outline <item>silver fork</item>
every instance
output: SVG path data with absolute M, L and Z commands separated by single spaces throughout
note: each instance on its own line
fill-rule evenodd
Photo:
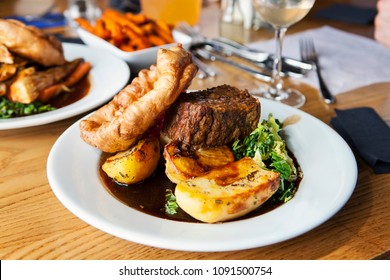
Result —
M 204 63 L 198 58 L 196 56 L 194 53 L 195 52 L 192 52 L 193 56 L 192 56 L 194 64 L 197 65 L 199 70 L 197 76 L 200 79 L 204 79 L 208 77 L 213 77 L 217 76 L 217 73 L 215 69 L 213 68 Z
M 335 103 L 335 99 L 334 97 L 329 90 L 322 77 L 318 60 L 318 57 L 315 49 L 313 40 L 311 39 L 305 38 L 307 39 L 300 39 L 300 45 L 301 59 L 307 62 L 312 63 L 315 67 L 316 72 L 318 77 L 320 88 L 321 93 L 325 103 L 330 104 Z

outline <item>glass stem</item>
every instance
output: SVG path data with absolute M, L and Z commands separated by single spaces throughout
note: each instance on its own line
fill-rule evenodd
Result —
M 271 93 L 276 96 L 278 96 L 280 91 L 283 87 L 283 82 L 281 78 L 282 62 L 282 50 L 284 37 L 286 32 L 287 28 L 276 28 L 275 31 L 276 47 L 275 51 L 275 55 L 273 64 L 272 81 L 272 89 Z

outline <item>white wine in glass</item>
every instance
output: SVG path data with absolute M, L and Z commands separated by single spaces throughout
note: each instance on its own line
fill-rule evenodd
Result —
M 254 7 L 264 21 L 272 25 L 275 31 L 276 47 L 272 76 L 272 84 L 268 87 L 262 87 L 252 92 L 253 94 L 277 101 L 295 107 L 301 107 L 305 102 L 305 96 L 296 89 L 283 87 L 283 82 L 281 78 L 281 65 L 283 41 L 285 33 L 288 27 L 302 19 L 307 14 L 314 4 L 315 0 L 252 0 Z

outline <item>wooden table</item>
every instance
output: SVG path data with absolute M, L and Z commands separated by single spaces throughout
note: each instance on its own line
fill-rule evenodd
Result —
M 165 250 L 129 242 L 105 233 L 87 224 L 74 215 L 62 205 L 51 190 L 46 174 L 46 161 L 51 148 L 59 136 L 83 114 L 72 118 L 41 126 L 26 128 L 0 131 L 0 259 L 188 259 L 195 260 L 218 259 L 358 259 L 389 258 L 390 240 L 390 174 L 375 175 L 371 169 L 356 155 L 359 173 L 356 187 L 349 201 L 335 216 L 316 228 L 300 236 L 277 244 L 254 249 L 231 252 L 203 253 Z M 329 106 L 322 102 L 316 89 L 303 85 L 299 85 L 307 97 L 307 102 L 301 109 L 328 124 L 334 113 L 334 108 L 350 108 L 358 106 L 372 106 L 390 125 L 390 83 L 382 83 L 344 93 L 338 96 L 337 104 Z M 253 87 L 257 83 L 237 70 L 230 69 L 215 80 L 194 80 L 192 88 L 204 87 L 224 83 L 232 83 L 230 77 L 235 77 L 233 84 L 242 87 Z M 297 24 L 296 30 L 310 26 L 310 21 Z M 360 34 L 369 34 L 372 27 L 361 27 Z M 313 19 L 313 26 L 320 26 L 321 21 Z M 202 18 L 202 22 L 208 19 Z

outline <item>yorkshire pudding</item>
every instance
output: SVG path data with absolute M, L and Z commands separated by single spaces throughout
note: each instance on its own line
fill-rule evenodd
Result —
M 0 19 L 0 43 L 7 47 L 9 51 L 21 56 L 32 60 L 46 67 L 64 64 L 66 61 L 64 57 L 63 50 L 61 42 L 54 37 L 47 35 L 37 28 L 31 26 L 27 26 L 19 21 L 8 19 Z
M 183 91 L 187 89 L 195 75 L 197 71 L 197 67 L 192 61 L 192 55 L 183 48 L 181 44 L 177 44 L 169 49 L 159 49 L 157 56 L 157 62 L 148 69 L 141 70 L 138 76 L 132 82 L 113 98 L 113 100 L 98 110 L 87 119 L 82 121 L 80 125 L 81 138 L 87 143 L 105 152 L 112 153 L 125 150 L 135 144 L 143 135 L 148 129 L 152 127 L 163 113 L 167 110 Z

